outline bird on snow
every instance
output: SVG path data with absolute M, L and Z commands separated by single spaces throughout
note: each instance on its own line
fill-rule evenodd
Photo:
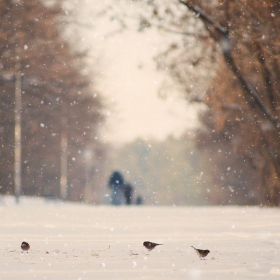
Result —
M 200 259 L 204 259 L 210 252 L 208 249 L 204 250 L 195 248 L 196 247 L 191 246 L 197 253 Z
M 149 250 L 149 251 L 153 250 L 156 246 L 160 245 L 164 245 L 163 244 L 159 244 L 148 241 L 145 241 L 143 244 L 143 246 Z
M 23 251 L 27 251 L 27 254 L 29 249 L 30 249 L 30 245 L 26 242 L 22 242 L 21 247 L 21 248 Z

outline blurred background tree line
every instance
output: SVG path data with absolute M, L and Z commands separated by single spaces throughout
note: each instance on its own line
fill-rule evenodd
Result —
M 22 155 L 21 159 L 22 167 L 22 194 L 55 197 L 61 197 L 61 181 L 66 179 L 61 177 L 61 170 L 65 168 L 68 189 L 63 198 L 74 200 L 85 199 L 84 187 L 86 183 L 86 156 L 93 157 L 95 166 L 100 166 L 101 156 L 104 152 L 103 145 L 96 140 L 98 129 L 104 120 L 100 95 L 94 89 L 90 75 L 83 73 L 85 54 L 73 50 L 63 38 L 64 13 L 59 4 L 45 5 L 43 1 L 30 0 L 26 1 L 6 0 L 0 2 L 0 83 L 1 87 L 0 148 L 0 188 L 1 193 L 14 194 L 14 156 L 15 98 L 16 87 L 20 87 L 21 95 L 21 139 Z M 20 81 L 16 84 L 17 74 Z
M 122 146 L 118 149 L 112 149 L 110 153 L 111 163 L 113 167 L 121 170 L 126 181 L 134 187 L 133 201 L 139 196 L 143 197 L 145 204 L 164 205 L 195 205 L 208 203 L 209 185 L 209 174 L 204 173 L 206 164 L 203 154 L 199 152 L 195 146 L 194 135 L 191 133 L 187 133 L 179 139 L 170 136 L 164 141 L 137 139 L 132 142 Z
M 237 0 L 233 1 L 181 1 L 137 0 L 131 1 L 139 4 L 142 10 L 135 19 L 140 20 L 139 31 L 143 32 L 148 28 L 156 28 L 160 32 L 178 34 L 175 40 L 154 58 L 159 70 L 168 72 L 187 102 L 202 104 L 199 127 L 190 137 L 187 133 L 178 140 L 171 137 L 162 142 L 143 140 L 139 139 L 116 150 L 98 141 L 99 130 L 105 119 L 103 112 L 103 102 L 92 81 L 94 74 L 89 72 L 85 64 L 86 53 L 72 49 L 63 36 L 67 19 L 59 0 L 50 6 L 39 0 L 18 1 L 6 0 L 0 2 L 0 43 L 1 122 L 0 127 L 1 154 L 0 165 L 0 192 L 13 194 L 14 190 L 14 129 L 15 85 L 16 75 L 20 72 L 22 92 L 22 182 L 23 194 L 60 197 L 62 159 L 66 153 L 68 199 L 101 202 L 105 192 L 104 185 L 113 166 L 123 170 L 127 178 L 145 198 L 147 203 L 162 204 L 249 204 L 280 205 L 280 143 L 279 139 L 280 93 L 279 81 L 280 73 L 280 13 L 280 2 L 272 0 L 258 1 Z M 118 13 L 111 19 L 120 22 L 121 29 L 125 29 L 125 10 L 121 13 L 116 9 Z M 110 7 L 110 13 L 119 4 L 115 2 Z M 171 94 L 162 90 L 161 96 Z M 105 156 L 108 152 L 110 156 L 108 162 Z M 94 188 L 87 189 L 92 184 Z

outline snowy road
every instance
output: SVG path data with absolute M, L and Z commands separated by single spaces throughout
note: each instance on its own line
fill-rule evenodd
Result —
M 0 205 L 0 279 L 77 279 L 226 279 L 280 279 L 280 209 L 251 207 L 125 207 L 95 206 L 81 205 L 72 203 L 48 202 L 38 199 L 24 198 L 21 204 L 15 205 L 13 200 L 5 198 Z M 147 240 L 164 244 L 148 254 L 142 243 Z M 190 245 L 211 251 L 204 261 L 200 260 Z M 31 248 L 29 253 L 21 253 L 20 244 L 24 240 L 30 243 Z

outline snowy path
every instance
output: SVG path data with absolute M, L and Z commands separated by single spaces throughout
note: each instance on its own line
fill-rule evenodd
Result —
M 17 205 L 9 199 L 5 198 L 0 207 L 0 279 L 64 279 L 218 279 L 280 279 L 280 209 L 272 209 L 253 207 L 130 207 L 90 206 L 68 203 L 64 204 L 44 201 L 39 199 L 24 198 L 21 204 Z M 164 244 L 148 254 L 142 243 L 147 240 Z M 200 260 L 190 245 L 211 251 L 204 261 Z M 29 253 L 21 253 L 20 245 L 23 240 L 29 242 L 31 246 Z

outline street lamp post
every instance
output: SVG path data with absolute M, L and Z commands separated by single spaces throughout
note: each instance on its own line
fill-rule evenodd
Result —
M 60 195 L 63 200 L 67 199 L 67 192 L 68 194 L 67 187 L 67 168 L 68 160 L 67 162 L 68 154 L 68 149 L 67 130 L 67 126 L 68 122 L 67 120 L 67 116 L 64 115 L 62 119 L 61 138 L 61 161 L 60 180 Z
M 19 203 L 19 199 L 21 194 L 21 143 L 21 73 L 20 50 L 20 46 L 16 46 L 16 52 L 15 75 L 15 120 L 14 135 L 15 139 L 14 158 L 14 180 L 15 194 L 16 202 Z
M 91 179 L 92 161 L 92 150 L 89 148 L 87 148 L 84 153 L 85 161 L 85 180 L 84 197 L 84 201 L 87 202 L 91 202 L 92 198 L 91 195 L 91 183 L 92 183 Z

